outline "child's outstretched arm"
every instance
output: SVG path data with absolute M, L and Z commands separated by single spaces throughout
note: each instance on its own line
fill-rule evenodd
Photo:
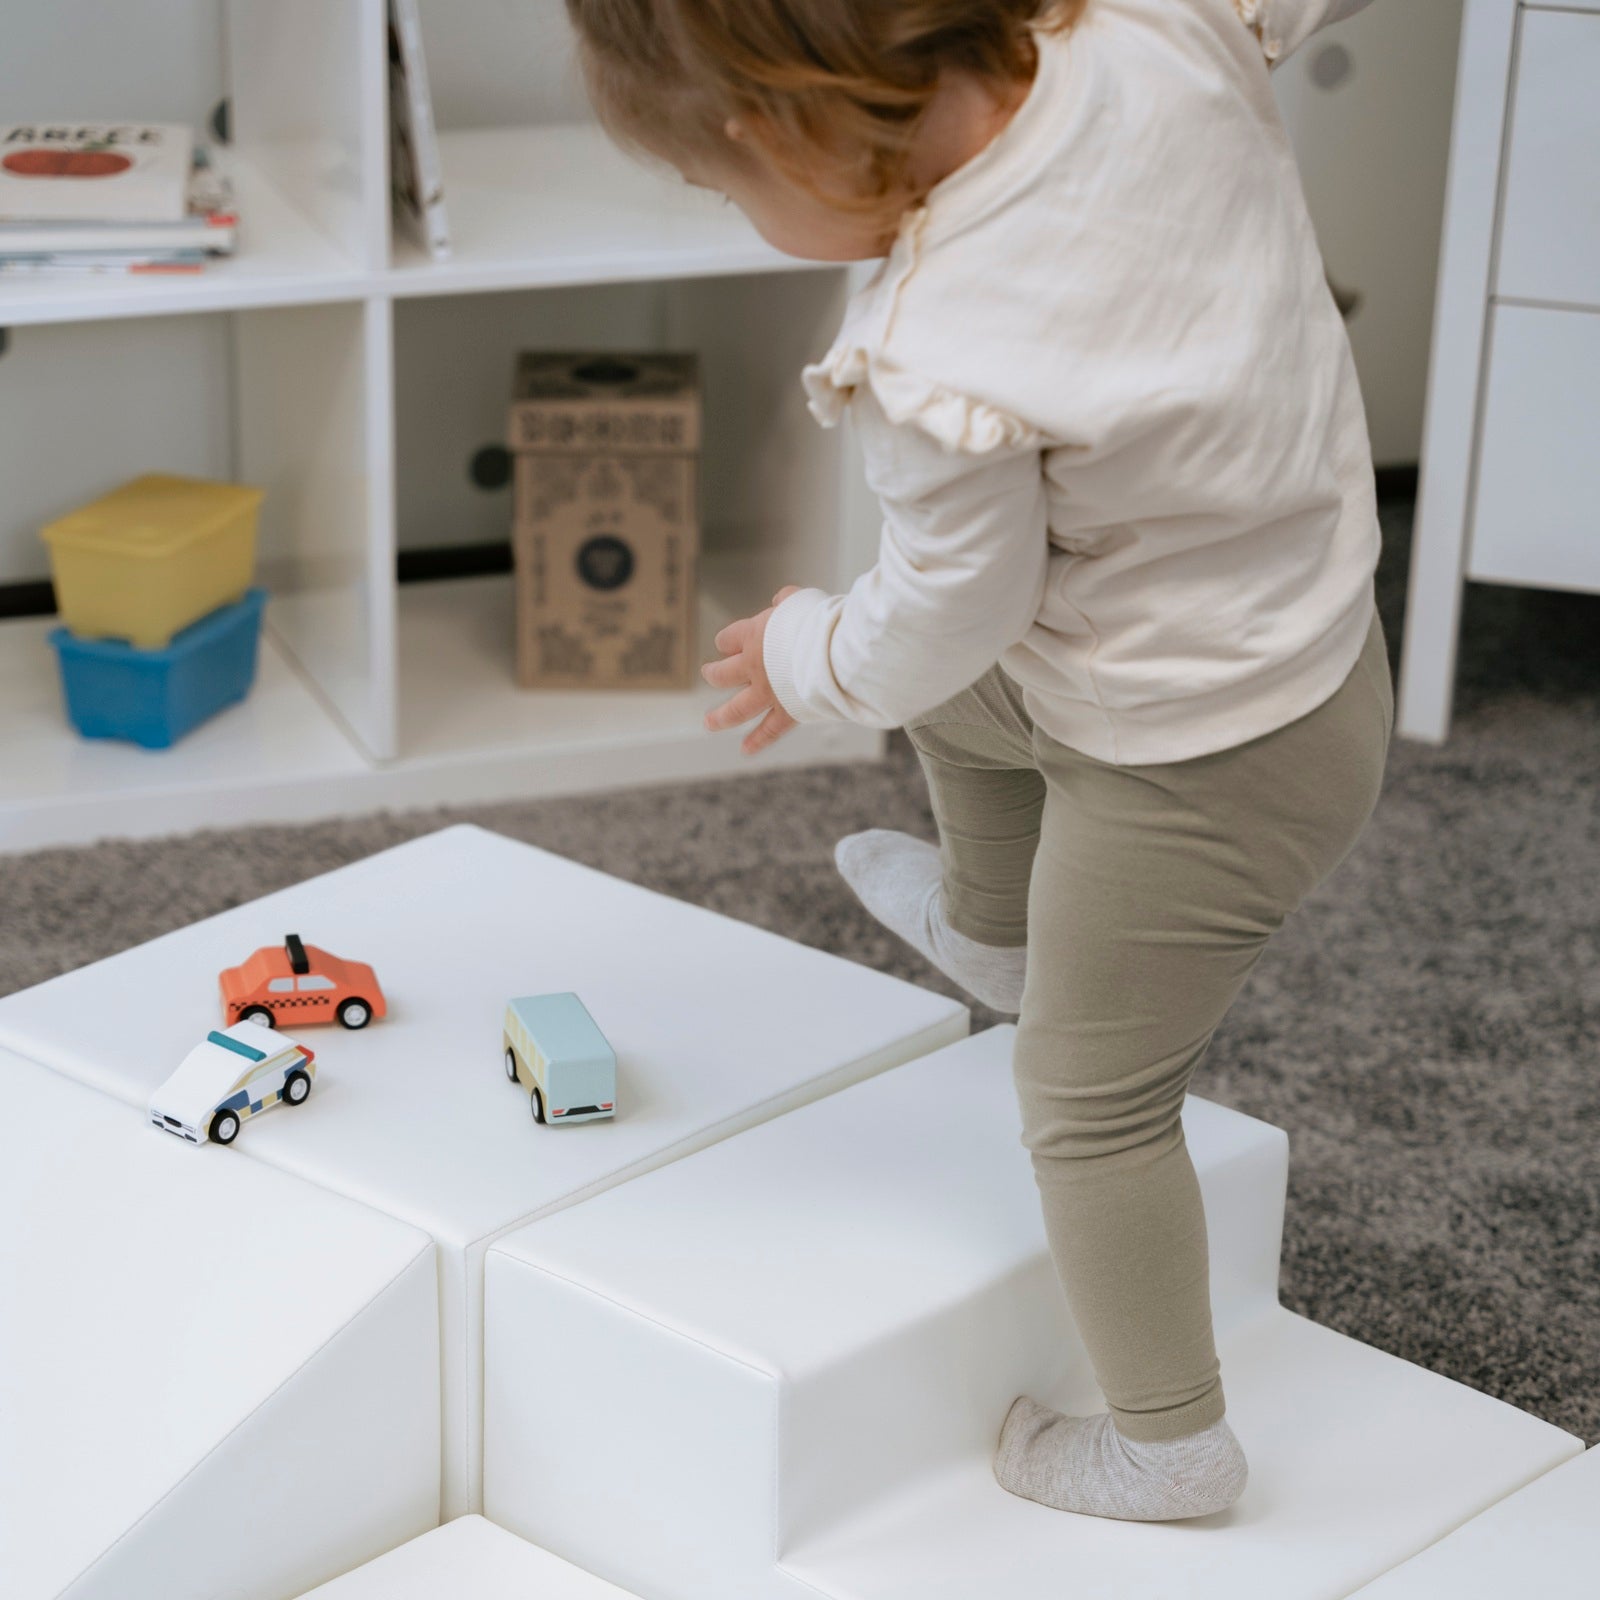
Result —
M 1365 8 L 1371 0 L 1234 0 L 1234 5 L 1242 20 L 1259 39 L 1270 66 L 1276 68 L 1314 33 L 1323 27 L 1342 20 Z
M 726 629 L 718 647 L 747 649 L 760 631 L 760 672 L 717 676 L 721 663 L 706 669 L 707 680 L 730 685 L 764 676 L 776 706 L 797 722 L 843 720 L 888 729 L 950 697 L 982 675 L 1036 621 L 1049 559 L 1041 439 L 1018 428 L 1015 441 L 980 452 L 946 448 L 916 425 L 891 425 L 869 390 L 860 390 L 854 408 L 858 425 L 877 436 L 868 441 L 869 481 L 883 503 L 884 520 L 877 562 L 842 596 L 804 588 L 789 595 L 768 615 Z M 722 718 L 714 711 L 708 726 L 730 727 L 756 714 L 756 695 Z

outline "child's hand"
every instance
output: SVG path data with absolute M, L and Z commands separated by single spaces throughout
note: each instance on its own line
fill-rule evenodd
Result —
M 703 664 L 701 671 L 706 682 L 718 688 L 736 688 L 740 691 L 705 715 L 705 726 L 715 732 L 735 727 L 765 713 L 759 724 L 742 740 L 741 749 L 750 756 L 760 752 L 797 725 L 777 701 L 764 668 L 763 645 L 767 623 L 777 605 L 797 590 L 791 584 L 775 594 L 771 606 L 755 616 L 730 623 L 716 635 L 714 642 L 724 659 Z

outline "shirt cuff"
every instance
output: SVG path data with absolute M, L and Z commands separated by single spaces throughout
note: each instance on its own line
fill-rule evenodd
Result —
M 768 620 L 763 642 L 763 664 L 778 704 L 798 723 L 831 720 L 809 707 L 800 691 L 797 674 L 797 638 L 806 625 L 831 598 L 825 591 L 814 588 L 800 589 L 781 603 Z

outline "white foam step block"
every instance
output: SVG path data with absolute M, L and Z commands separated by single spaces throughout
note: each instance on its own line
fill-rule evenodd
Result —
M 653 1600 L 755 1600 L 788 1595 L 1033 1600 L 1073 1595 L 1295 1600 L 1342 1595 L 1579 1447 L 1570 1436 L 1478 1393 L 1305 1321 L 1276 1302 L 1288 1142 L 1280 1131 L 1191 1095 L 1183 1122 L 1206 1204 L 1215 1318 L 1231 1420 L 1252 1460 L 1252 1481 L 1239 1505 L 1204 1523 L 1139 1524 L 1054 1512 L 1007 1495 L 991 1479 L 993 1442 L 1010 1399 L 1023 1391 L 1082 1413 L 1104 1406 L 1051 1268 L 1009 1072 L 1014 1029 L 998 1027 L 498 1240 L 487 1258 L 485 1511 L 495 1522 Z
M 426 1234 L 250 1159 L 239 1147 L 197 1149 L 149 1130 L 136 1110 L 0 1050 L 0 1212 L 8 1221 L 0 1252 L 0 1592 L 9 1600 L 283 1600 L 434 1525 L 439 1491 L 437 1252 Z
M 490 1255 L 485 1509 L 498 1521 L 589 1566 L 617 1539 L 610 1519 L 657 1521 L 678 1556 L 698 1562 L 702 1547 L 758 1550 L 808 1534 L 913 1476 L 985 1448 L 1021 1374 L 1045 1387 L 1069 1369 L 1076 1346 L 1047 1251 L 1011 1082 L 1012 1028 L 994 1029 L 644 1180 L 636 1202 L 612 1195 L 504 1239 Z M 1278 1129 L 1192 1098 L 1185 1115 L 1212 1222 L 1213 1290 L 1223 1323 L 1275 1304 L 1287 1143 Z M 616 1465 L 625 1480 L 605 1491 L 609 1467 L 574 1475 L 571 1439 L 594 1425 L 600 1395 L 629 1432 Z M 781 1530 L 768 1487 L 775 1469 L 783 1478 Z M 633 1578 L 659 1570 L 654 1554 L 644 1554 Z M 782 1407 L 781 1463 L 776 1455 L 774 1404 Z
M 0 1001 L 0 1042 L 139 1106 L 218 1017 L 217 972 L 292 931 L 336 955 L 373 964 L 390 1005 L 389 1017 L 356 1034 L 328 1026 L 299 1033 L 318 1053 L 317 1087 L 305 1105 L 249 1121 L 238 1141 L 252 1156 L 374 1206 L 430 1232 L 441 1249 L 445 1518 L 479 1507 L 481 1463 L 481 1288 L 483 1251 L 496 1235 L 967 1033 L 967 1009 L 946 998 L 477 828 L 455 826 L 212 918 Z M 526 1096 L 506 1081 L 501 1054 L 502 1013 L 512 995 L 577 990 L 618 1055 L 618 1116 L 568 1128 L 535 1126 Z
M 521 1539 L 480 1516 L 466 1514 L 308 1593 L 302 1600 L 637 1600 L 625 1591 Z
M 1591 1600 L 1600 1590 L 1600 1447 L 1591 1447 L 1582 1455 L 1559 1466 L 1489 1508 L 1402 1565 L 1358 1591 L 1357 1600 L 1503 1600 L 1520 1594 L 1540 1600 Z

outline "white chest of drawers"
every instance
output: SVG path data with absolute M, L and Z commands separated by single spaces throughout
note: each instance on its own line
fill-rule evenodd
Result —
M 1600 0 L 1525 5 L 1515 0 L 1466 0 L 1398 715 L 1401 734 L 1441 741 L 1449 725 L 1462 586 L 1465 579 L 1600 592 Z

